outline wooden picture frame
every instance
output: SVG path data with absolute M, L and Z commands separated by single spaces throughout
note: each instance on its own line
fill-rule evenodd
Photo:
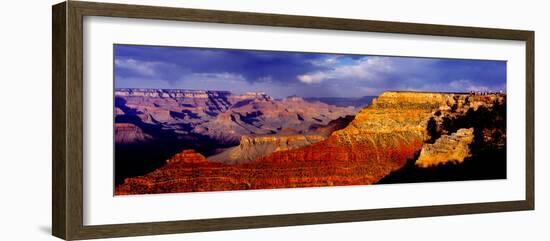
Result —
M 52 54 L 53 106 L 52 193 L 52 232 L 54 236 L 68 240 L 179 233 L 302 225 L 349 222 L 421 217 L 528 210 L 534 210 L 534 32 L 530 31 L 423 24 L 316 17 L 176 8 L 87 2 L 68 1 L 53 6 L 52 24 L 53 28 Z M 218 23 L 322 29 L 408 34 L 523 41 L 526 43 L 525 55 L 526 65 L 526 157 L 525 200 L 482 203 L 359 210 L 225 218 L 144 223 L 122 224 L 88 226 L 83 224 L 83 64 L 83 16 L 99 16 Z

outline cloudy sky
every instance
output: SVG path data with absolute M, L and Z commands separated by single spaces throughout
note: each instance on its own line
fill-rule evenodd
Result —
M 276 98 L 294 95 L 306 97 L 357 97 L 378 94 L 387 90 L 401 90 L 455 92 L 482 91 L 506 91 L 506 61 L 469 60 L 351 55 L 264 51 L 193 48 L 114 45 L 115 88 L 149 88 L 227 90 L 239 93 L 250 91 L 264 91 Z

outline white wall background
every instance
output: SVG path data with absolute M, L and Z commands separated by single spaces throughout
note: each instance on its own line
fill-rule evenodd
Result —
M 382 20 L 536 30 L 536 150 L 536 211 L 381 221 L 245 230 L 130 238 L 120 240 L 223 240 L 364 240 L 368 239 L 379 240 L 546 240 L 550 237 L 547 229 L 550 218 L 550 170 L 549 156 L 544 149 L 548 146 L 546 136 L 550 135 L 549 126 L 544 124 L 550 116 L 546 103 L 545 95 L 550 89 L 550 70 L 546 68 L 550 63 L 550 29 L 547 23 L 550 19 L 545 1 L 524 0 L 511 2 L 499 1 L 426 1 L 422 0 L 410 1 L 385 0 L 373 2 L 344 0 L 333 1 L 299 0 L 257 1 L 249 0 L 218 1 L 214 0 L 186 1 L 166 0 L 162 1 L 132 0 L 122 2 L 211 9 L 247 11 Z M 51 77 L 51 5 L 58 1 L 35 0 L 31 1 L 10 1 L 3 4 L 0 15 L 0 28 L 2 35 L 0 39 L 0 109 L 0 168 L 0 240 L 57 240 L 49 234 L 51 229 Z

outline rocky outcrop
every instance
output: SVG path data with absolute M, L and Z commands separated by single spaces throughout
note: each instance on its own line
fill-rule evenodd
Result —
M 183 192 L 200 191 L 208 185 L 213 184 L 216 178 L 211 171 L 215 169 L 219 169 L 222 165 L 214 163 L 210 163 L 200 154 L 192 150 L 184 150 L 167 160 L 164 166 L 145 175 L 125 179 L 123 184 L 115 187 L 115 195 L 143 194 L 152 193 Z M 208 176 L 208 178 L 204 178 L 200 176 Z
M 242 136 L 239 145 L 231 148 L 219 154 L 209 157 L 208 160 L 214 162 L 219 162 L 227 164 L 240 164 L 253 162 L 257 159 L 278 151 L 287 151 L 316 143 L 325 139 L 326 137 L 318 135 L 273 135 L 271 136 Z
M 143 130 L 135 125 L 130 123 L 116 123 L 115 126 L 115 142 L 118 143 L 124 144 L 140 142 L 146 142 L 151 140 L 152 138 L 151 136 L 143 132 Z
M 469 128 L 467 129 L 460 129 L 456 132 L 449 135 L 444 135 L 437 139 L 434 144 L 425 144 L 422 148 L 419 156 L 415 163 L 418 166 L 424 168 L 436 166 L 449 163 L 461 164 L 465 158 L 470 157 L 470 151 L 469 146 L 472 142 L 474 138 L 474 128 Z
M 505 106 L 506 98 L 505 94 L 489 94 L 485 95 L 473 94 L 454 94 L 449 96 L 445 102 L 445 104 L 440 106 L 436 110 L 431 116 L 428 124 L 430 125 L 428 130 L 433 137 L 432 142 L 440 135 L 456 132 L 457 128 L 462 128 L 476 125 L 475 121 L 487 122 L 487 120 L 478 116 L 472 116 L 475 115 L 481 115 L 480 112 L 503 112 L 501 113 L 485 113 L 482 115 L 492 115 L 492 118 L 497 118 L 496 121 L 502 121 L 501 119 L 505 117 L 505 109 L 501 110 Z M 493 110 L 496 106 L 499 110 Z
M 493 110 L 506 98 L 502 94 L 483 95 L 448 93 L 385 92 L 357 114 L 351 123 L 344 128 L 333 132 L 326 139 L 292 149 L 286 143 L 291 139 L 247 138 L 241 140 L 242 148 L 249 148 L 246 152 L 241 151 L 230 165 L 211 161 L 196 163 L 177 162 L 168 164 L 149 174 L 138 178 L 129 178 L 117 188 L 117 194 L 179 192 L 301 187 L 344 185 L 362 185 L 376 183 L 391 173 L 401 169 L 425 147 L 424 159 L 439 163 L 468 156 L 465 151 L 468 145 L 484 143 L 487 134 L 496 141 L 506 137 L 499 130 L 506 127 L 480 126 L 475 120 L 483 121 L 482 117 L 484 113 L 494 113 L 490 118 L 497 119 L 502 118 L 502 114 L 483 111 Z M 283 148 L 266 156 L 262 156 L 251 162 L 255 157 L 254 151 L 248 151 L 274 142 Z M 293 140 L 299 143 L 312 143 L 305 136 Z M 280 102 L 290 101 L 299 103 L 305 101 L 298 98 L 291 98 Z M 438 151 L 446 150 L 446 157 L 439 156 Z M 306 115 L 298 116 L 297 120 L 306 119 Z M 471 142 L 470 131 L 475 135 Z M 273 145 L 267 145 L 269 149 L 273 151 Z M 229 151 L 224 158 L 232 155 Z M 136 189 L 128 187 L 134 185 Z M 248 161 L 241 162 L 243 158 Z
M 311 125 L 305 134 L 296 134 L 292 133 L 288 134 L 284 133 L 286 131 L 281 131 L 281 134 L 271 135 L 246 135 L 242 136 L 238 146 L 230 148 L 216 155 L 208 157 L 208 160 L 215 162 L 219 162 L 229 164 L 239 164 L 252 162 L 259 158 L 266 156 L 274 152 L 291 150 L 310 145 L 324 140 L 332 133 L 345 127 L 353 120 L 353 116 L 346 116 L 331 121 L 326 125 L 317 124 Z
M 208 162 L 204 156 L 194 150 L 183 150 L 183 151 L 175 155 L 166 161 L 166 163 L 189 163 L 191 164 L 206 163 Z

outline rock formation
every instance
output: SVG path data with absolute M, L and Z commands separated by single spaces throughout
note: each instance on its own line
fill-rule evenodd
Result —
M 115 123 L 130 123 L 139 127 L 147 126 L 151 129 L 161 129 L 165 136 L 167 131 L 175 135 L 195 135 L 207 137 L 218 142 L 233 145 L 238 144 L 242 135 L 267 134 L 276 134 L 283 131 L 287 134 L 300 134 L 305 132 L 313 125 L 319 124 L 324 125 L 335 119 L 354 114 L 358 110 L 354 107 L 341 107 L 330 105 L 317 101 L 306 101 L 298 97 L 276 100 L 262 92 L 249 92 L 240 95 L 225 91 L 174 90 L 150 89 L 116 89 L 115 94 Z M 148 133 L 151 137 L 155 138 L 155 133 Z
M 183 151 L 175 155 L 166 161 L 166 163 L 177 163 L 194 164 L 205 163 L 209 162 L 205 159 L 205 157 L 198 153 L 193 150 L 183 150 Z
M 327 140 L 298 149 L 274 153 L 257 161 L 261 163 L 289 163 L 312 162 L 335 163 L 333 168 L 339 168 L 348 170 L 345 174 L 349 180 L 360 180 L 360 182 L 348 181 L 348 183 L 363 184 L 374 183 L 392 171 L 399 168 L 420 149 L 425 140 L 429 138 L 426 128 L 431 113 L 437 108 L 446 103 L 447 95 L 430 93 L 385 92 L 370 105 L 359 112 L 351 123 L 344 129 L 334 132 Z
M 325 139 L 325 136 L 315 135 L 266 135 L 262 136 L 242 136 L 239 145 L 231 148 L 219 154 L 209 157 L 208 160 L 214 162 L 219 162 L 227 164 L 239 164 L 252 162 L 261 157 L 266 156 L 274 152 L 290 150 L 313 144 Z
M 207 156 L 214 155 L 225 149 L 238 145 L 242 136 L 283 135 L 323 135 L 329 131 L 331 121 L 355 114 L 358 109 L 354 107 L 340 107 L 316 101 L 308 101 L 298 98 L 275 99 L 262 92 L 248 92 L 241 95 L 225 91 L 146 89 L 115 89 L 115 180 L 118 185 L 126 178 L 150 172 L 163 165 L 166 159 L 184 149 L 193 149 Z
M 252 162 L 261 157 L 266 156 L 274 152 L 290 150 L 313 144 L 324 140 L 332 133 L 345 127 L 353 120 L 353 116 L 346 116 L 331 121 L 326 125 L 317 124 L 311 125 L 305 134 L 287 134 L 282 131 L 281 134 L 273 135 L 243 135 L 241 138 L 238 146 L 230 148 L 216 155 L 208 157 L 208 161 L 219 162 L 229 164 L 239 164 Z
M 115 126 L 115 142 L 118 143 L 123 143 L 123 144 L 139 142 L 146 142 L 152 139 L 153 138 L 149 135 L 143 132 L 143 130 L 135 125 L 130 123 L 116 123 Z
M 465 128 L 457 130 L 457 132 L 450 135 L 443 135 L 432 144 L 426 144 L 422 147 L 419 158 L 414 162 L 417 166 L 425 168 L 445 164 L 449 162 L 459 164 L 463 162 L 465 158 L 470 156 L 469 146 L 472 142 L 474 138 L 474 128 L 464 129 Z

